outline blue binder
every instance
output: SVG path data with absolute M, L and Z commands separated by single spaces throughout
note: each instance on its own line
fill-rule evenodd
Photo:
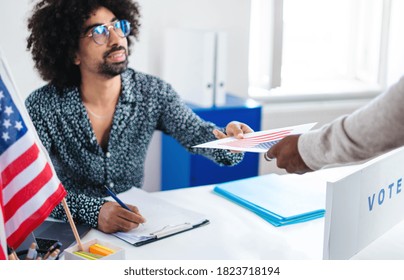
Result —
M 220 184 L 215 187 L 213 191 L 218 194 L 248 209 L 275 226 L 281 226 L 299 223 L 323 217 L 325 213 L 325 201 L 326 181 L 312 176 L 305 177 L 301 175 L 282 175 L 271 174 L 267 175 L 238 180 Z

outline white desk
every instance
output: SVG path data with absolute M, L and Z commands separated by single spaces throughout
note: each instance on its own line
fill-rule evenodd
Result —
M 96 230 L 92 230 L 82 239 L 85 241 L 96 238 L 111 242 L 126 249 L 126 259 L 157 260 L 205 260 L 264 259 L 290 259 L 294 260 L 313 259 L 322 259 L 323 250 L 324 218 L 313 220 L 308 222 L 280 227 L 275 227 L 253 213 L 211 192 L 214 186 L 204 186 L 170 191 L 152 193 L 152 195 L 189 209 L 205 214 L 210 221 L 208 225 L 139 247 L 135 247 L 113 236 L 102 233 Z M 354 259 L 404 259 L 404 220 L 352 258 Z

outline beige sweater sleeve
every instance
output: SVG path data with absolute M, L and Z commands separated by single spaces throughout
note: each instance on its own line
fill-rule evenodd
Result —
M 298 146 L 299 151 L 304 161 L 311 169 L 316 170 L 321 168 L 327 165 L 354 162 L 370 158 L 398 147 L 404 145 L 404 76 L 399 81 L 385 92 L 373 100 L 368 104 L 349 115 L 341 117 L 317 130 L 311 131 L 302 135 L 299 139 Z

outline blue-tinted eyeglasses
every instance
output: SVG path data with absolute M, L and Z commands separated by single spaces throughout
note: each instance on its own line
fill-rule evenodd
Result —
M 83 36 L 86 37 L 92 37 L 95 43 L 101 45 L 105 44 L 109 41 L 110 34 L 109 28 L 113 28 L 116 33 L 119 37 L 123 38 L 128 36 L 130 32 L 130 22 L 126 20 L 117 20 L 109 24 L 105 24 L 96 26 L 92 29 L 90 34 Z

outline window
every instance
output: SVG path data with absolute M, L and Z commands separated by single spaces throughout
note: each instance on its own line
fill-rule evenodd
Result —
M 314 98 L 328 96 L 341 97 L 375 94 L 385 87 L 385 76 L 388 28 L 390 8 L 390 0 L 252 0 L 251 15 L 249 72 L 250 92 L 251 97 L 280 97 L 291 96 L 305 98 L 310 95 Z

